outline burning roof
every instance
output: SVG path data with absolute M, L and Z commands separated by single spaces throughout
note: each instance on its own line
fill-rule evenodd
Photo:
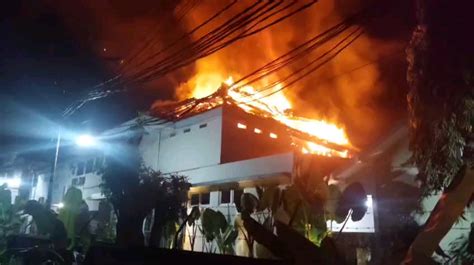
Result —
M 283 93 L 277 93 L 269 97 L 262 98 L 251 86 L 238 87 L 234 87 L 232 78 L 230 77 L 213 93 L 207 96 L 200 98 L 192 98 L 175 103 L 161 104 L 153 108 L 151 112 L 154 115 L 167 120 L 174 121 L 188 117 L 225 105 L 235 106 L 250 114 L 274 120 L 285 126 L 288 133 L 295 140 L 293 144 L 303 153 L 327 156 L 349 157 L 356 149 L 352 147 L 344 130 L 334 124 L 321 120 L 314 120 L 293 115 L 291 108 L 291 104 L 286 98 Z

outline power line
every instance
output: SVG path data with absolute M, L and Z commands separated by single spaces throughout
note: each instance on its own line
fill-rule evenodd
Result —
M 274 60 L 268 63 L 236 82 L 237 83 L 246 81 L 246 84 L 253 82 L 252 76 L 255 75 L 259 78 L 269 75 L 272 71 L 279 70 L 299 60 L 305 58 L 322 45 L 333 39 L 349 29 L 354 22 L 352 17 L 338 24 L 319 34 Z M 288 76 L 283 81 L 289 80 L 293 78 L 287 86 L 291 85 L 321 67 L 337 55 L 359 37 L 362 32 L 360 26 L 355 29 L 330 49 Z M 206 103 L 210 107 L 214 107 L 212 99 L 219 93 L 219 91 L 204 98 L 198 99 L 191 99 L 180 103 L 178 108 L 175 107 L 168 111 L 159 113 L 160 117 L 167 117 L 173 119 L 185 115 L 198 108 L 207 108 L 202 104 Z M 244 104 L 277 93 L 275 92 L 256 98 L 251 99 L 245 102 L 235 101 L 236 104 Z M 270 89 L 271 87 L 259 90 L 259 93 L 248 95 L 244 97 L 254 97 L 260 93 Z M 236 88 L 235 83 L 228 89 L 238 89 L 246 85 L 240 85 Z M 316 66 L 307 70 L 307 68 L 319 62 Z M 352 36 L 352 40 L 348 41 Z M 249 77 L 251 81 L 247 81 Z M 220 95 L 224 97 L 228 95 Z
M 404 52 L 404 49 L 400 49 L 386 56 L 381 57 L 375 60 L 369 61 L 363 64 L 350 69 L 347 71 L 325 78 L 318 80 L 318 85 L 321 84 L 325 83 L 332 80 L 337 79 L 345 75 L 355 72 L 364 68 L 368 66 L 376 64 L 388 58 L 390 58 L 403 52 Z
M 236 41 L 255 34 L 284 20 L 298 13 L 314 4 L 318 0 L 314 0 L 300 6 L 284 15 L 274 18 L 279 12 L 274 12 L 264 17 L 261 17 L 282 3 L 283 1 L 274 2 L 270 1 L 260 5 L 261 1 L 257 2 L 219 26 L 196 41 L 190 44 L 146 68 L 139 70 L 123 81 L 123 76 L 117 76 L 96 86 L 101 87 L 112 83 L 112 87 L 120 85 L 127 85 L 151 81 L 179 68 L 189 64 L 196 60 L 214 53 Z M 96 91 L 89 93 L 86 98 L 76 103 L 68 109 L 64 114 L 69 116 L 86 102 L 107 96 L 114 90 L 109 90 L 104 93 L 94 94 L 98 92 Z M 260 20 L 253 24 L 252 28 L 265 21 L 270 20 L 265 24 L 255 29 L 238 33 L 239 30 L 246 26 L 250 25 L 260 18 Z M 290 4 L 282 7 L 282 11 L 288 9 L 297 3 L 297 1 L 294 1 Z M 230 36 L 230 39 L 225 39 Z M 233 37 L 232 35 L 237 32 Z
M 338 55 L 345 49 L 360 37 L 363 33 L 362 28 L 358 28 L 352 32 L 344 38 L 329 50 L 324 53 L 313 60 L 309 63 L 298 69 L 291 74 L 280 80 L 270 85 L 263 88 L 256 93 L 246 97 L 252 97 L 256 95 L 265 91 L 269 90 L 274 87 L 278 84 L 285 83 L 285 85 L 280 88 L 269 93 L 261 96 L 257 98 L 253 98 L 247 101 L 243 102 L 238 102 L 245 104 L 255 101 L 257 101 L 277 93 L 287 88 L 306 77 L 326 64 Z M 352 38 L 347 43 L 343 45 L 351 36 Z M 292 81 L 286 82 L 286 81 L 292 79 L 290 78 L 295 77 Z M 311 66 L 315 65 L 308 70 L 306 68 Z M 337 49 L 341 44 L 343 46 Z M 313 65 L 318 62 L 319 64 Z
M 160 21 L 159 19 L 158 22 L 154 24 L 153 28 L 157 28 L 150 34 L 144 34 L 149 35 L 148 38 L 140 48 L 134 52 L 131 53 L 129 57 L 125 60 L 123 64 L 120 65 L 119 72 L 124 71 L 129 65 L 133 66 L 132 64 L 135 60 L 135 59 L 139 58 L 141 54 L 148 49 L 153 49 L 156 45 L 156 41 L 163 29 L 159 27 Z M 176 23 L 180 23 L 183 18 L 190 12 L 195 8 L 198 2 L 197 0 L 193 0 L 189 1 L 185 1 L 181 8 L 177 10 L 177 16 Z
M 366 18 L 365 12 L 360 12 L 355 15 L 331 27 L 325 31 L 304 42 L 281 56 L 240 79 L 228 88 L 238 90 L 246 85 L 271 74 L 303 59 L 308 58 L 313 52 L 326 43 L 340 35 L 349 29 L 354 25 L 361 22 L 361 20 Z M 362 32 L 360 26 L 355 29 L 331 48 L 285 78 L 259 90 L 257 93 L 246 95 L 242 98 L 252 98 L 248 101 L 235 101 L 236 104 L 243 104 L 263 98 L 275 93 L 279 91 L 274 91 L 257 98 L 254 97 L 263 92 L 284 81 L 290 80 L 283 89 L 295 83 L 318 69 L 335 57 L 359 37 Z M 208 107 L 213 107 L 212 99 L 222 92 L 218 92 L 201 99 L 191 99 L 180 103 L 178 108 L 174 108 L 166 112 L 162 112 L 158 115 L 172 118 L 180 117 L 196 109 L 205 108 L 202 104 L 207 103 Z M 219 95 L 225 97 L 228 95 Z M 352 40 L 348 41 L 352 36 Z M 241 91 L 238 93 L 246 93 Z

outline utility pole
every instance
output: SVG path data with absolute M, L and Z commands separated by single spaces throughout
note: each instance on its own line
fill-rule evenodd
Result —
M 51 207 L 52 198 L 53 186 L 54 179 L 56 178 L 57 171 L 57 167 L 59 155 L 59 151 L 61 142 L 61 133 L 60 128 L 58 131 L 56 145 L 54 160 L 52 165 L 50 179 L 49 177 L 48 187 L 48 191 L 46 205 L 49 210 Z

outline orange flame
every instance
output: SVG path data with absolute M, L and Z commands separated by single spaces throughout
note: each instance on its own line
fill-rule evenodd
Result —
M 349 147 L 350 143 L 348 138 L 344 129 L 334 124 L 324 120 L 317 120 L 300 117 L 292 115 L 292 104 L 282 91 L 278 92 L 267 97 L 263 97 L 253 86 L 233 87 L 234 82 L 232 77 L 229 77 L 223 82 L 230 87 L 227 91 L 228 96 L 238 103 L 239 107 L 248 112 L 252 113 L 257 108 L 264 116 L 272 118 L 286 125 L 291 128 L 318 138 L 326 142 Z M 223 79 L 220 74 L 207 74 L 197 75 L 194 79 L 194 89 L 191 93 L 192 97 L 201 98 L 209 95 L 216 91 L 221 84 Z M 329 156 L 349 157 L 349 150 L 339 151 L 313 142 L 307 141 L 301 148 L 301 152 Z M 278 84 L 276 89 L 279 89 Z

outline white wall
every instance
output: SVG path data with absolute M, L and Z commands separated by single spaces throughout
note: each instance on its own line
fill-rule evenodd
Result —
M 145 165 L 155 170 L 159 170 L 159 163 L 158 158 L 160 146 L 161 130 L 157 126 L 153 127 L 145 127 L 145 135 L 143 136 L 139 146 L 139 150 Z
M 288 153 L 284 154 L 281 154 L 229 163 L 203 167 L 196 169 L 179 171 L 178 173 L 189 177 L 190 182 L 195 185 L 208 185 L 214 183 L 224 183 L 249 179 L 249 180 L 261 177 L 266 177 L 279 174 L 291 174 L 293 170 L 293 160 L 294 158 L 292 153 Z
M 222 116 L 222 109 L 218 108 L 202 114 L 173 123 L 161 130 L 160 139 L 158 146 L 159 151 L 158 160 L 158 169 L 164 173 L 193 169 L 213 165 L 220 164 L 221 146 Z M 150 161 L 154 158 L 148 157 L 144 160 Z M 147 151 L 148 156 L 155 152 Z M 206 127 L 200 128 L 205 123 Z M 189 133 L 184 131 L 189 129 Z
M 41 174 L 37 176 L 37 182 L 35 187 L 32 187 L 31 194 L 31 199 L 35 200 L 39 200 L 42 196 L 46 201 L 47 195 L 48 183 L 49 179 L 44 175 L 46 174 Z
M 79 162 L 84 162 L 90 159 L 94 159 L 102 156 L 99 154 L 91 154 L 82 156 L 73 157 L 58 163 L 57 173 L 53 183 L 52 205 L 57 204 L 62 201 L 64 195 L 67 190 L 72 184 L 72 180 L 75 178 L 84 177 L 85 179 L 84 184 L 76 187 L 82 191 L 83 198 L 88 205 L 90 210 L 97 210 L 99 201 L 94 198 L 101 194 L 100 188 L 101 176 L 97 174 L 96 169 L 92 172 L 79 175 L 79 176 L 75 174 L 75 168 Z

